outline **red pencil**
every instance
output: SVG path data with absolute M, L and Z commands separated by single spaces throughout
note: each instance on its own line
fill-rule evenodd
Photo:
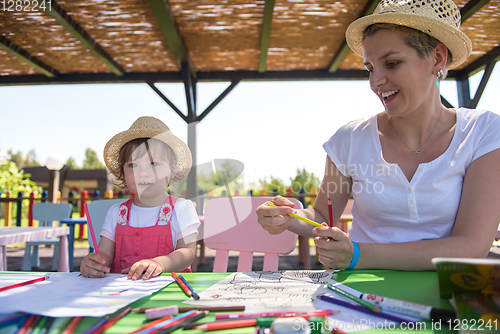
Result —
M 192 292 L 185 284 L 175 272 L 172 272 L 172 276 L 173 276 L 175 280 L 187 296 L 192 297 Z
M 95 331 L 94 334 L 100 334 L 113 325 L 124 316 L 130 312 L 131 310 L 131 308 L 127 306 L 126 308 L 125 308 L 112 318 Z
M 31 328 L 35 321 L 37 316 L 33 314 L 28 317 L 28 318 L 24 323 L 19 329 L 17 332 L 17 334 L 24 334 L 27 332 L 29 328 Z
M 201 330 L 206 332 L 209 331 L 215 331 L 240 328 L 257 326 L 264 327 L 270 327 L 275 318 L 254 318 L 252 319 L 230 320 L 225 320 L 217 322 L 207 323 L 201 325 L 193 328 L 195 330 Z
M 62 333 L 63 334 L 72 334 L 75 330 L 82 319 L 82 317 L 76 317 L 72 319 L 68 326 Z
M 49 278 L 45 276 L 43 277 L 42 277 L 24 282 L 14 284 L 0 288 L 0 292 L 3 291 L 19 287 L 46 280 Z
M 333 213 L 332 204 L 330 198 L 328 198 L 328 204 L 329 220 L 329 225 L 330 227 L 334 227 L 333 217 Z
M 169 315 L 162 318 L 158 319 L 146 324 L 138 329 L 128 334 L 135 334 L 141 332 L 146 329 L 150 328 L 156 325 L 157 324 L 174 317 L 173 315 Z
M 87 204 L 84 201 L 83 205 L 85 212 L 87 220 L 87 222 L 91 236 L 94 248 L 97 254 L 100 255 L 100 254 L 96 240 L 94 231 L 92 223 L 90 217 Z

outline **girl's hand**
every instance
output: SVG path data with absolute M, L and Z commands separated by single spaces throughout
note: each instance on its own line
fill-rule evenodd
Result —
M 292 208 L 296 205 L 282 196 L 275 196 L 272 201 L 275 207 L 271 207 L 266 204 L 267 203 L 263 204 L 257 208 L 256 212 L 258 216 L 258 222 L 265 230 L 274 235 L 279 234 L 287 230 L 290 223 L 294 218 L 287 214 L 295 212 Z
M 125 274 L 128 273 L 127 277 L 128 279 L 137 280 L 143 273 L 143 280 L 147 280 L 151 277 L 155 277 L 162 273 L 164 269 L 162 265 L 157 261 L 153 259 L 145 259 L 134 263 L 131 267 L 127 268 L 121 272 Z
M 110 268 L 105 265 L 106 261 L 99 254 L 95 253 L 91 253 L 84 257 L 81 263 L 80 270 L 81 274 L 85 277 L 94 278 L 101 278 L 105 277 L 106 273 L 109 273 Z
M 318 256 L 318 260 L 325 265 L 333 269 L 346 269 L 350 264 L 354 254 L 354 248 L 347 234 L 335 226 L 333 228 L 325 226 L 326 227 L 315 227 L 312 232 L 317 235 L 314 240 L 317 247 Z

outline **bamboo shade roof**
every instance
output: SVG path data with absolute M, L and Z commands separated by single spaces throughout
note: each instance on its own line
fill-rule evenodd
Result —
M 148 0 L 45 0 L 47 11 L 33 7 L 34 0 L 28 7 L 16 7 L 15 1 L 0 0 L 0 85 L 91 82 L 155 82 L 182 81 L 182 68 L 187 69 L 198 81 L 244 80 L 363 79 L 367 77 L 362 58 L 347 49 L 344 36 L 347 26 L 354 20 L 373 11 L 379 0 Z M 449 72 L 449 77 L 458 79 L 466 77 L 500 58 L 500 0 L 455 0 L 462 13 L 463 19 L 462 30 L 473 40 L 473 55 L 463 65 Z

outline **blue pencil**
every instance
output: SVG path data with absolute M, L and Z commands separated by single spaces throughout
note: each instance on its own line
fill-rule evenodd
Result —
M 393 321 L 400 323 L 413 323 L 416 321 L 405 318 L 389 314 L 383 312 L 376 312 L 358 304 L 356 305 L 327 295 L 321 294 L 316 297 L 322 300 L 331 303 L 352 309 L 358 311 L 379 317 L 384 318 L 388 320 Z
M 180 275 L 178 275 L 180 278 L 186 285 L 191 291 L 193 295 L 193 297 L 195 300 L 199 300 L 200 298 L 200 297 L 195 291 L 192 287 L 185 279 L 182 275 L 178 274 Z

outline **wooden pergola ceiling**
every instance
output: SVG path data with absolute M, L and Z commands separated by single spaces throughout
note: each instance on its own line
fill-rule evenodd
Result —
M 343 0 L 333 1 L 311 0 L 268 0 L 264 1 L 236 0 L 121 0 L 107 1 L 71 0 L 52 0 L 50 10 L 24 11 L 0 10 L 0 85 L 103 82 L 183 82 L 182 68 L 186 67 L 195 81 L 270 80 L 365 79 L 367 75 L 362 64 L 362 58 L 350 51 L 345 42 L 344 33 L 350 22 L 373 11 L 379 0 Z M 474 52 L 467 62 L 450 72 L 449 77 L 462 80 L 500 58 L 500 0 L 455 0 L 462 13 L 462 29 L 473 40 Z

